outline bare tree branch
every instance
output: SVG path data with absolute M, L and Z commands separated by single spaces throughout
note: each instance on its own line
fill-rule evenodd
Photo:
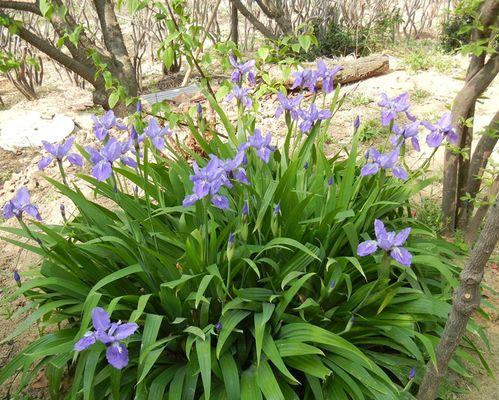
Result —
M 0 9 L 4 8 L 5 9 L 9 9 L 19 11 L 24 11 L 39 15 L 41 16 L 42 15 L 40 10 L 36 3 L 21 2 L 13 1 L 0 1 Z
M 19 27 L 17 34 L 18 36 L 48 56 L 71 70 L 76 72 L 86 80 L 92 84 L 96 84 L 95 75 L 96 70 L 91 68 L 87 65 L 83 64 L 71 57 L 67 55 L 52 45 L 47 41 L 39 37 L 30 31 L 23 27 Z M 0 16 L 10 18 L 5 14 L 0 12 Z
M 253 15 L 245 6 L 240 0 L 230 0 L 236 7 L 241 14 L 245 16 L 253 25 L 253 26 L 265 36 L 270 39 L 275 40 L 279 37 L 270 30 Z
M 276 21 L 277 24 L 283 33 L 290 36 L 293 32 L 292 24 L 290 18 L 286 15 L 284 7 L 281 0 L 279 2 L 280 4 L 275 3 L 271 0 L 263 1 L 265 0 L 256 0 L 257 4 L 267 17 Z

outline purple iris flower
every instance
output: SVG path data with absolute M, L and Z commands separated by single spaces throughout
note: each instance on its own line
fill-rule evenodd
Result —
M 226 97 L 226 101 L 230 101 L 235 98 L 236 99 L 247 108 L 248 108 L 252 107 L 252 103 L 253 104 L 251 99 L 248 95 L 251 89 L 247 88 L 242 88 L 236 85 L 234 85 L 233 89 Z
M 90 161 L 92 162 L 93 166 L 90 173 L 99 181 L 106 181 L 112 174 L 112 168 L 115 161 L 119 160 L 124 164 L 133 168 L 137 167 L 136 161 L 125 154 L 131 149 L 131 139 L 125 142 L 119 142 L 114 138 L 110 138 L 108 141 L 100 151 L 90 147 L 86 148 L 90 155 Z
M 66 210 L 64 204 L 60 204 L 60 212 L 63 219 L 64 220 L 66 220 Z
M 362 167 L 360 175 L 363 176 L 367 176 L 376 174 L 381 169 L 392 170 L 393 175 L 402 180 L 406 180 L 408 178 L 408 174 L 402 166 L 396 165 L 399 155 L 400 151 L 400 147 L 396 147 L 388 153 L 384 154 L 379 153 L 376 148 L 371 148 L 366 154 L 366 159 L 371 160 Z
M 414 379 L 416 375 L 416 371 L 414 367 L 412 368 L 411 369 L 409 373 L 409 378 L 410 380 Z
M 273 211 L 274 215 L 279 215 L 281 212 L 281 208 L 280 203 L 277 203 L 274 207 Z
M 220 332 L 222 330 L 222 326 L 223 327 L 221 322 L 219 321 L 215 326 L 216 331 Z
M 249 214 L 249 206 L 248 201 L 245 201 L 242 208 L 242 215 L 245 216 Z
M 403 181 L 406 181 L 409 177 L 409 175 L 407 171 L 401 165 L 397 165 L 392 168 L 392 174 L 399 179 Z
M 329 69 L 324 61 L 321 59 L 317 61 L 317 72 L 316 76 L 322 78 L 322 88 L 325 93 L 331 93 L 334 89 L 334 78 L 337 73 L 343 69 L 343 67 L 339 66 Z
M 361 116 L 357 115 L 354 121 L 354 130 L 357 131 L 360 126 L 360 117 Z
M 193 204 L 199 200 L 209 195 L 212 196 L 212 204 L 220 208 L 228 208 L 228 199 L 224 198 L 225 196 L 217 195 L 220 188 L 225 185 L 230 186 L 230 182 L 223 167 L 223 162 L 217 157 L 213 155 L 210 155 L 210 160 L 204 168 L 199 168 L 196 162 L 193 163 L 194 175 L 190 175 L 190 180 L 194 183 L 193 194 L 186 196 L 182 204 L 187 207 Z M 214 195 L 218 196 L 213 200 Z
M 281 91 L 277 95 L 280 104 L 276 110 L 275 114 L 275 118 L 279 118 L 285 111 L 289 112 L 293 120 L 297 120 L 299 117 L 299 107 L 303 98 L 303 95 L 300 95 L 294 98 L 289 98 L 285 96 Z
M 427 128 L 430 132 L 426 138 L 427 146 L 434 147 L 438 147 L 443 141 L 446 136 L 450 142 L 455 144 L 458 140 L 458 137 L 452 125 L 452 118 L 451 113 L 444 113 L 438 122 L 434 124 L 432 124 L 426 121 L 422 121 L 421 124 Z
M 392 129 L 395 134 L 392 138 L 392 144 L 395 146 L 399 146 L 406 142 L 405 141 L 410 139 L 413 147 L 416 151 L 420 152 L 420 147 L 418 137 L 418 130 L 420 123 L 417 121 L 415 121 L 400 129 L 397 124 L 394 124 Z
M 300 116 L 303 120 L 299 125 L 300 131 L 303 133 L 308 133 L 312 128 L 316 122 L 320 120 L 324 120 L 331 117 L 331 112 L 327 109 L 319 110 L 315 104 L 316 103 L 312 103 L 309 110 L 300 110 Z
M 412 261 L 412 254 L 402 246 L 406 241 L 411 231 L 411 228 L 406 228 L 398 233 L 392 232 L 388 232 L 385 227 L 385 226 L 381 220 L 375 219 L 374 226 L 376 240 L 368 240 L 360 243 L 357 249 L 357 254 L 362 257 L 372 254 L 379 248 L 387 252 L 390 252 L 390 256 L 399 263 L 405 266 L 410 266 Z
M 332 186 L 334 183 L 334 178 L 332 177 L 331 176 L 328 180 L 328 186 Z
M 259 158 L 266 163 L 268 163 L 270 158 L 271 153 L 275 151 L 275 147 L 271 145 L 271 135 L 269 132 L 264 138 L 259 129 L 255 129 L 253 135 L 248 137 L 248 142 L 240 148 L 245 149 L 249 147 L 253 147 L 256 151 Z
M 31 203 L 28 189 L 25 187 L 21 187 L 16 193 L 14 197 L 9 201 L 5 205 L 3 209 L 3 218 L 8 219 L 14 217 L 18 218 L 22 218 L 23 211 L 40 221 L 42 219 L 36 206 Z
M 20 285 L 21 281 L 21 277 L 18 271 L 16 270 L 14 270 L 13 276 L 14 280 L 16 283 L 16 284 Z
M 316 89 L 316 85 L 318 77 L 316 72 L 311 70 L 306 70 L 298 71 L 293 73 L 294 80 L 290 90 L 293 90 L 299 87 L 306 87 L 310 91 L 315 93 Z
M 79 154 L 73 153 L 69 153 L 73 145 L 75 138 L 71 137 L 62 143 L 58 144 L 52 144 L 46 141 L 42 141 L 43 145 L 45 149 L 50 155 L 42 158 L 38 164 L 39 171 L 44 169 L 51 164 L 55 158 L 60 163 L 66 157 L 71 164 L 83 167 L 83 158 Z
M 135 127 L 135 126 L 132 125 L 130 129 L 130 138 L 134 141 L 138 141 L 139 139 L 139 135 Z
M 398 113 L 404 112 L 410 120 L 413 118 L 408 112 L 409 106 L 409 92 L 405 92 L 393 98 L 389 98 L 386 93 L 381 93 L 381 101 L 377 104 L 384 109 L 381 114 L 381 122 L 383 126 L 389 125 L 391 121 L 395 119 Z
M 162 128 L 159 124 L 156 119 L 153 118 L 149 120 L 148 126 L 144 130 L 144 135 L 150 139 L 152 144 L 157 150 L 161 151 L 165 146 L 165 136 L 172 136 L 172 131 L 170 130 L 168 124 L 166 127 Z
M 244 151 L 240 150 L 233 159 L 229 159 L 222 163 L 222 167 L 227 174 L 230 179 L 234 179 L 244 184 L 249 185 L 250 183 L 247 177 L 245 169 L 241 166 L 246 163 L 245 162 L 246 155 Z M 231 187 L 232 185 L 230 183 L 225 186 Z
M 106 137 L 110 129 L 115 128 L 121 130 L 127 130 L 126 126 L 118 122 L 114 113 L 113 110 L 109 110 L 100 119 L 93 114 L 92 118 L 94 122 L 93 130 L 95 135 L 98 140 L 103 141 Z
M 233 159 L 223 161 L 211 153 L 209 161 L 204 168 L 200 168 L 195 161 L 193 164 L 194 174 L 189 177 L 193 184 L 193 193 L 185 197 L 183 203 L 185 207 L 195 204 L 198 200 L 211 195 L 211 203 L 216 207 L 222 209 L 229 209 L 229 201 L 227 197 L 219 194 L 219 190 L 224 186 L 229 188 L 233 187 L 231 179 L 238 181 L 245 184 L 249 184 L 246 174 L 246 172 L 242 166 L 244 162 L 245 155 L 243 151 L 239 151 Z
M 221 195 L 216 194 L 211 197 L 211 201 L 214 206 L 220 209 L 222 209 L 224 210 L 229 208 L 229 201 L 227 197 L 222 195 Z
M 248 77 L 248 81 L 253 85 L 255 85 L 255 77 L 254 73 L 252 69 L 255 65 L 255 60 L 249 60 L 244 63 L 238 63 L 234 55 L 229 55 L 229 60 L 231 64 L 234 68 L 234 70 L 231 76 L 231 80 L 236 84 L 240 84 L 247 73 Z
M 127 347 L 121 341 L 134 334 L 138 327 L 137 323 L 121 323 L 121 321 L 111 323 L 110 316 L 103 308 L 95 307 L 92 311 L 92 322 L 94 331 L 87 331 L 84 335 L 74 346 L 75 351 L 83 351 L 98 341 L 107 346 L 106 357 L 109 363 L 114 367 L 120 370 L 126 366 L 129 360 Z

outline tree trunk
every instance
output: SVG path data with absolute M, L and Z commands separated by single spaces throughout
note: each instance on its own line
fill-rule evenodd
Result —
M 499 56 L 494 55 L 465 85 L 457 95 L 452 108 L 452 115 L 453 123 L 458 139 L 458 143 L 462 143 L 465 129 L 465 121 L 479 96 L 484 92 L 499 72 Z M 444 234 L 449 234 L 453 232 L 456 225 L 457 204 L 458 186 L 457 188 L 458 178 L 459 154 L 455 154 L 451 149 L 446 149 L 445 154 L 442 199 L 442 209 L 444 228 Z
M 291 21 L 290 16 L 286 14 L 284 5 L 282 0 L 276 0 L 275 3 L 271 0 L 256 0 L 256 2 L 260 8 L 269 19 L 275 20 L 282 33 L 286 35 L 293 35 L 293 30 Z
M 458 227 L 464 230 L 467 226 L 470 219 L 473 213 L 474 206 L 473 201 L 476 197 L 480 189 L 482 180 L 483 173 L 487 165 L 488 160 L 496 145 L 499 137 L 499 110 L 494 116 L 483 134 L 477 144 L 470 161 L 463 192 L 467 194 L 468 198 L 459 209 L 458 216 Z
M 234 3 L 231 3 L 230 8 L 231 6 L 231 29 L 230 33 L 231 39 L 238 47 L 239 38 L 238 21 L 238 12 L 237 8 Z
M 98 70 L 90 56 L 92 52 L 98 54 L 102 62 L 106 64 L 110 73 L 118 79 L 129 96 L 137 96 L 138 86 L 133 66 L 125 45 L 124 39 L 114 11 L 114 3 L 110 0 L 94 0 L 106 48 L 99 48 L 86 34 L 84 29 L 80 32 L 78 47 L 65 39 L 64 44 L 69 51 L 69 55 L 56 48 L 48 41 L 36 35 L 28 29 L 22 26 L 15 33 L 21 38 L 48 56 L 93 85 L 95 89 L 93 96 L 94 104 L 101 105 L 107 110 L 109 94 L 106 89 L 103 78 L 97 74 Z M 13 23 L 13 19 L 1 11 L 12 10 L 31 13 L 40 16 L 42 16 L 37 2 L 0 1 L 0 16 Z M 55 31 L 61 38 L 68 32 L 74 31 L 78 25 L 70 13 L 67 12 L 62 16 L 54 12 L 49 21 Z M 63 0 L 50 0 L 58 7 L 65 6 Z M 118 104 L 118 112 L 126 113 L 128 108 Z
M 231 2 L 244 17 L 261 33 L 266 37 L 272 40 L 276 40 L 280 38 L 269 29 L 252 14 L 240 0 L 230 0 Z
M 110 67 L 111 71 L 125 88 L 129 96 L 136 96 L 138 91 L 138 86 L 134 69 L 124 41 L 123 35 L 114 10 L 114 5 L 111 0 L 94 0 L 94 2 L 101 27 L 104 41 L 107 49 L 112 55 L 114 65 Z
M 486 54 L 485 52 L 479 56 L 472 56 L 470 62 L 467 73 L 465 86 L 457 95 L 452 108 L 453 123 L 458 137 L 458 143 L 461 151 L 467 143 L 471 143 L 472 135 L 472 128 L 468 129 L 465 125 L 467 119 L 474 116 L 474 109 L 477 98 L 484 92 L 498 73 L 499 65 L 498 55 L 493 55 L 485 64 Z M 460 154 L 454 154 L 450 149 L 446 149 L 444 163 L 443 191 L 442 196 L 442 214 L 444 227 L 443 234 L 450 235 L 455 230 L 460 201 L 460 197 L 464 192 L 463 186 L 467 178 L 468 161 L 464 160 Z M 498 0 L 486 0 L 480 10 L 479 21 L 483 28 L 479 30 L 474 30 L 472 34 L 472 41 L 487 40 L 493 40 L 493 31 L 492 26 L 497 23 L 499 4 Z
M 491 201 L 492 203 L 499 192 L 499 175 L 494 181 L 489 191 L 487 198 L 483 199 L 483 204 L 480 206 L 471 220 L 467 225 L 467 228 L 465 232 L 465 240 L 471 248 L 474 243 L 480 230 L 481 225 L 484 219 L 489 208 Z
M 470 157 L 459 156 L 458 162 L 457 193 L 456 198 L 457 202 L 456 217 L 457 217 L 456 224 L 456 229 L 462 229 L 466 226 L 462 226 L 463 220 L 462 211 L 465 207 L 466 202 L 463 198 L 466 192 L 465 184 L 468 176 L 470 165 L 470 161 L 474 130 L 474 123 L 470 126 L 465 126 L 463 130 L 463 136 L 459 147 L 465 151 L 469 151 Z M 475 105 L 473 105 L 470 110 L 466 118 L 466 120 L 474 121 L 475 109 Z
M 427 364 L 427 369 L 417 395 L 418 400 L 434 400 L 437 395 L 439 385 L 442 379 L 447 374 L 448 365 L 460 343 L 462 337 L 465 333 L 467 324 L 470 317 L 480 304 L 480 286 L 486 264 L 499 239 L 499 199 L 498 197 L 489 213 L 486 224 L 476 244 L 473 248 L 470 258 L 462 272 L 459 286 L 454 295 L 452 308 L 441 338 L 436 350 L 437 370 L 431 361 Z

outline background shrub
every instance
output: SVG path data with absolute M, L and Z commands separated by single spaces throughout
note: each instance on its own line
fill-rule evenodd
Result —
M 458 15 L 450 13 L 447 19 L 443 22 L 440 37 L 440 45 L 445 52 L 452 53 L 457 52 L 464 44 L 468 44 L 470 40 L 471 31 L 463 31 L 463 29 L 471 24 L 473 20 L 472 14 L 462 15 Z
M 386 46 L 394 42 L 399 25 L 402 21 L 399 9 L 395 9 L 394 11 L 381 13 L 369 24 L 360 28 L 343 25 L 339 20 L 332 18 L 320 21 L 316 20 L 312 23 L 313 31 L 318 43 L 316 47 L 312 48 L 310 55 L 311 60 L 321 56 L 331 57 L 336 56 L 343 56 L 353 54 L 357 56 L 364 56 L 376 51 L 382 50 Z

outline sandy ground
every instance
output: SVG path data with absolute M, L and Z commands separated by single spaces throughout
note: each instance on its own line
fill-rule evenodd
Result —
M 407 71 L 401 61 L 392 57 L 390 61 L 391 73 L 344 87 L 342 92 L 350 92 L 347 101 L 334 118 L 328 142 L 332 152 L 350 141 L 354 117 L 360 115 L 363 121 L 379 117 L 379 110 L 376 105 L 380 92 L 385 91 L 391 96 L 407 90 L 411 93 L 413 114 L 421 118 L 433 119 L 448 109 L 453 99 L 461 87 L 467 61 L 456 56 L 454 66 L 444 73 L 433 70 L 414 72 Z M 93 111 L 90 92 L 78 88 L 50 73 L 39 93 L 41 99 L 29 102 L 21 98 L 7 80 L 0 80 L 0 92 L 7 106 L 0 113 L 0 122 L 22 115 L 28 110 L 44 113 L 60 113 L 71 117 L 77 126 L 75 134 L 79 144 L 88 144 L 92 141 L 90 117 Z M 0 150 L 0 205 L 11 198 L 14 191 L 21 185 L 27 185 L 32 194 L 33 202 L 37 204 L 45 221 L 53 224 L 61 221 L 59 206 L 63 201 L 45 182 L 36 165 L 40 158 L 39 148 L 24 148 L 13 151 Z M 24 279 L 28 279 L 37 263 L 36 257 L 0 240 L 0 300 L 15 287 L 11 276 L 15 268 L 19 270 Z M 478 130 L 488 123 L 497 110 L 497 99 L 499 95 L 499 85 L 497 81 L 488 91 L 477 108 L 475 121 Z M 470 394 L 458 398 L 465 400 L 492 400 L 499 399 L 497 384 L 482 372 L 477 371 L 476 388 L 472 388 Z M 493 352 L 487 356 L 494 372 L 499 373 L 499 328 L 497 311 L 491 310 L 491 321 L 482 321 L 488 326 Z M 277 104 L 275 99 L 269 99 L 261 109 L 259 126 L 262 130 L 281 131 L 284 123 L 273 118 Z M 23 316 L 18 317 L 12 322 L 6 317 L 24 305 L 21 299 L 13 304 L 0 303 L 0 337 L 4 337 Z M 0 345 L 0 367 L 39 333 L 32 331 L 7 345 Z M 30 392 L 31 398 L 45 398 L 45 377 L 41 376 Z M 499 291 L 499 272 L 495 269 L 488 269 L 485 282 Z M 443 151 L 439 151 L 433 161 L 432 170 L 439 174 L 443 161 Z M 497 297 L 489 290 L 489 301 L 498 306 Z M 417 165 L 420 155 L 412 152 L 411 161 Z M 8 388 L 4 387 L 0 389 L 0 400 L 7 393 Z M 57 176 L 57 171 L 53 168 L 47 171 L 48 175 Z M 423 154 L 429 154 L 430 150 L 423 144 Z M 14 226 L 13 221 L 7 221 L 5 225 Z M 498 160 L 497 150 L 494 157 Z

